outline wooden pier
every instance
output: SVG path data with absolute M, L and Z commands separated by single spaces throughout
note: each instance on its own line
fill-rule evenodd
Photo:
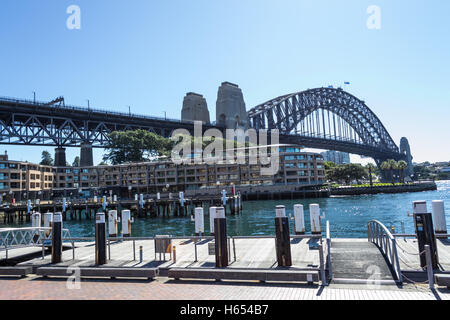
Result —
M 66 206 L 64 211 L 62 201 L 52 201 L 42 202 L 37 205 L 34 203 L 29 212 L 27 204 L 12 204 L 8 206 L 0 207 L 0 221 L 4 224 L 10 224 L 17 223 L 19 224 L 31 222 L 31 213 L 36 212 L 44 213 L 49 212 L 62 212 L 63 220 L 91 220 L 95 218 L 95 213 L 113 210 L 117 210 L 120 217 L 122 210 L 126 209 L 130 210 L 134 217 L 142 218 L 149 217 L 189 217 L 194 214 L 195 207 L 200 207 L 207 208 L 213 206 L 223 206 L 223 201 L 222 197 L 202 196 L 186 198 L 182 206 L 180 199 L 170 198 L 165 198 L 159 199 L 153 198 L 145 199 L 142 206 L 138 200 L 131 200 L 107 201 L 106 209 L 104 209 L 101 199 L 96 202 L 92 199 L 84 200 L 67 201 Z M 226 214 L 240 214 L 242 211 L 242 199 L 240 194 L 232 196 L 228 196 L 226 202 L 225 208 Z

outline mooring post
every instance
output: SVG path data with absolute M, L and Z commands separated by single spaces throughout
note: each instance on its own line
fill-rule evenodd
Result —
M 195 209 L 195 235 L 198 236 L 204 233 L 204 212 L 202 207 L 198 207 L 196 208 Z
M 122 213 L 122 219 L 121 217 L 122 223 L 122 231 L 123 237 L 130 237 L 131 235 L 131 222 L 132 224 L 131 215 L 131 211 L 129 210 L 123 210 Z
M 63 224 L 62 220 L 62 216 L 61 212 L 58 212 L 53 214 L 52 223 L 52 256 L 51 263 L 53 264 L 60 263 L 62 260 L 62 224 Z
M 215 241 L 215 245 L 216 267 L 219 268 L 223 268 L 228 266 L 228 257 L 227 236 L 226 219 L 225 214 L 224 207 L 217 207 L 216 212 L 216 216 L 214 220 Z
M 117 210 L 112 210 L 108 211 L 108 229 L 109 237 L 117 237 L 118 231 L 118 223 Z
M 96 214 L 95 233 L 95 249 L 96 265 L 101 265 L 106 264 L 106 232 L 105 213 L 101 212 L 100 212 Z
M 305 227 L 304 214 L 304 210 L 303 205 L 299 204 L 295 204 L 297 205 L 294 205 L 294 209 L 295 227 L 295 231 L 296 235 L 301 235 L 305 234 Z
M 288 267 L 292 265 L 291 252 L 290 242 L 289 225 L 289 221 L 286 215 L 285 210 L 285 206 L 279 204 L 276 208 L 275 226 L 276 234 L 275 242 L 276 248 L 277 262 L 279 267 Z
M 209 208 L 210 227 L 210 235 L 214 235 L 214 220 L 216 216 L 216 211 L 217 207 L 213 206 Z
M 318 204 L 310 204 L 309 208 L 310 212 L 310 216 L 311 230 L 312 234 L 321 234 L 321 229 L 320 212 L 320 208 Z

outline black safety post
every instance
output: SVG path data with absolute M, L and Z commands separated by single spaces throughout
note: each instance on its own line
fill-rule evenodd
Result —
M 290 242 L 289 225 L 289 221 L 285 213 L 285 206 L 280 205 L 276 207 L 275 227 L 276 233 L 276 251 L 278 266 L 281 267 L 288 267 L 292 265 L 291 252 Z
M 59 212 L 53 214 L 52 223 L 52 256 L 51 263 L 53 264 L 60 263 L 62 260 L 62 214 Z
M 97 213 L 96 215 L 95 234 L 95 249 L 96 263 L 97 265 L 101 265 L 106 264 L 106 230 L 105 217 L 105 213 Z
M 215 244 L 216 268 L 223 268 L 228 266 L 228 257 L 227 234 L 225 212 L 223 207 L 216 207 L 216 216 L 214 220 Z

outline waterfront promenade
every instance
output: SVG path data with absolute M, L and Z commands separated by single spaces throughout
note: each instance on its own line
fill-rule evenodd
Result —
M 154 281 L 100 280 L 83 280 L 79 289 L 68 289 L 66 279 L 43 279 L 36 276 L 18 280 L 0 279 L 0 299 L 5 300 L 138 300 L 450 300 L 450 291 L 446 289 L 437 289 L 433 292 L 423 285 L 408 285 L 401 289 L 393 286 L 382 286 L 377 289 L 371 288 L 365 285 L 331 285 L 327 287 L 301 285 L 297 284 L 272 284 L 223 282 L 219 283 L 210 281 L 176 281 L 165 278 L 158 278 Z

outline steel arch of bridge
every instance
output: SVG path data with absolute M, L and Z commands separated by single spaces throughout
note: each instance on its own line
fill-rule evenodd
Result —
M 378 117 L 368 108 L 364 102 L 341 89 L 329 88 L 316 88 L 275 98 L 257 106 L 248 112 L 250 127 L 257 129 L 279 129 L 281 142 L 297 143 L 310 147 L 337 150 L 370 156 L 378 160 L 393 158 L 397 160 L 405 158 Z

